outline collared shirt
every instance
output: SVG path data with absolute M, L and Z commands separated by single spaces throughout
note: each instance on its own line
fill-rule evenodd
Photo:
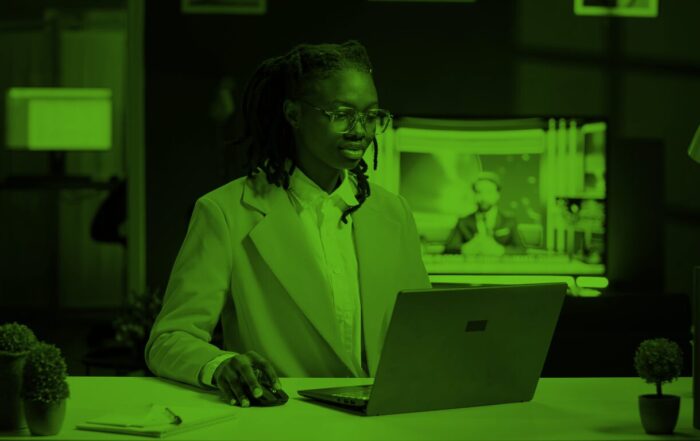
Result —
M 367 376 L 362 368 L 361 351 L 361 303 L 359 289 L 359 276 L 354 241 L 351 215 L 346 218 L 347 224 L 341 221 L 342 214 L 348 208 L 358 204 L 355 194 L 357 186 L 354 176 L 346 170 L 342 171 L 340 185 L 329 194 L 321 188 L 297 167 L 290 178 L 289 197 L 304 226 L 305 232 L 313 253 L 319 261 L 320 267 L 326 270 L 325 276 L 333 296 L 333 301 L 341 343 L 345 352 L 353 362 L 355 376 Z

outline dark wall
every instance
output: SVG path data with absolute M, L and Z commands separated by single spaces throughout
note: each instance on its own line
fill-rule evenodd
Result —
M 687 144 L 700 118 L 700 54 L 700 30 L 690 18 L 700 16 L 700 2 L 684 0 L 662 3 L 659 17 L 652 19 L 618 19 L 574 16 L 572 2 L 556 0 L 478 1 L 472 4 L 350 1 L 344 0 L 329 2 L 268 0 L 268 11 L 264 16 L 181 15 L 177 3 L 146 3 L 147 271 L 150 286 L 164 286 L 185 233 L 191 208 L 197 197 L 239 175 L 241 153 L 225 151 L 221 143 L 232 135 L 231 125 L 216 124 L 208 112 L 220 78 L 231 75 L 237 84 L 233 94 L 238 101 L 245 81 L 264 58 L 282 54 L 299 42 L 340 42 L 353 37 L 366 44 L 375 68 L 375 77 L 382 105 L 397 114 L 436 116 L 513 116 L 538 115 L 599 116 L 610 121 L 610 150 L 630 145 L 628 139 L 647 139 L 661 146 L 654 163 L 627 160 L 622 151 L 615 150 L 608 170 L 611 185 L 649 190 L 630 199 L 618 192 L 618 203 L 611 213 L 619 217 L 611 220 L 611 227 L 630 234 L 609 235 L 611 267 L 615 285 L 627 291 L 646 290 L 686 293 L 690 292 L 692 264 L 700 262 L 700 199 L 692 191 L 700 186 L 700 168 L 686 157 Z M 646 256 L 635 254 L 631 248 L 644 241 Z M 644 266 L 623 261 L 633 254 Z M 633 180 L 643 180 L 643 185 L 635 188 Z
M 88 176 L 96 181 L 105 181 L 112 175 L 123 175 L 122 126 L 124 82 L 119 72 L 123 71 L 126 48 L 120 45 L 125 34 L 122 17 L 126 15 L 126 2 L 118 0 L 110 0 L 97 4 L 88 0 L 10 0 L 0 2 L 0 95 L 2 102 L 0 106 L 0 308 L 61 308 L 112 307 L 121 302 L 123 285 L 121 248 L 112 243 L 96 242 L 90 237 L 90 223 L 101 202 L 108 196 L 106 191 L 85 188 L 61 189 L 43 179 L 52 169 L 48 151 L 11 150 L 6 146 L 7 118 L 5 103 L 6 92 L 13 87 L 105 87 L 112 89 L 114 126 L 112 132 L 112 148 L 108 151 L 70 151 L 65 154 L 66 172 L 70 175 Z M 23 185 L 14 185 L 6 182 L 21 177 L 26 178 Z
M 650 294 L 654 295 L 665 292 L 663 271 L 665 256 L 664 242 L 659 232 L 664 230 L 665 191 L 664 160 L 664 144 L 659 140 L 626 139 L 618 141 L 608 153 L 609 163 L 624 165 L 615 168 L 609 173 L 607 186 L 609 251 L 608 273 L 611 280 L 611 290 L 619 292 L 628 292 Z M 658 179 L 648 179 L 653 175 Z
M 660 2 L 658 18 L 625 18 L 583 17 L 574 15 L 571 2 L 553 0 L 517 1 L 516 24 L 517 49 L 516 53 L 517 89 L 514 114 L 599 115 L 608 119 L 611 138 L 608 148 L 614 160 L 608 164 L 609 183 L 632 193 L 615 195 L 617 202 L 610 200 L 610 215 L 614 211 L 621 217 L 609 220 L 618 232 L 611 231 L 609 237 L 611 269 L 624 279 L 613 282 L 634 292 L 640 289 L 671 293 L 689 293 L 692 285 L 692 266 L 700 264 L 700 198 L 697 193 L 700 183 L 700 167 L 689 159 L 686 152 L 691 138 L 700 120 L 700 42 L 700 30 L 692 17 L 700 16 L 700 2 L 689 0 Z M 659 140 L 661 151 L 654 155 L 641 144 L 639 156 L 629 139 Z M 646 284 L 651 283 L 649 271 L 661 275 L 662 289 Z
M 243 86 L 257 65 L 266 58 L 282 54 L 298 43 L 341 42 L 351 38 L 359 39 L 367 48 L 374 66 L 375 78 L 382 106 L 397 114 L 462 116 L 467 115 L 501 114 L 513 107 L 515 94 L 515 73 L 512 52 L 513 44 L 515 2 L 510 1 L 469 4 L 445 4 L 377 3 L 357 0 L 325 2 L 308 0 L 291 2 L 270 0 L 265 16 L 224 16 L 180 15 L 177 3 L 147 2 L 146 25 L 147 256 L 148 284 L 165 286 L 174 259 L 185 233 L 191 207 L 197 197 L 226 182 L 241 168 L 234 162 L 241 155 L 224 151 L 220 142 L 229 135 L 208 116 L 208 110 L 220 78 L 228 74 L 237 81 L 236 98 L 240 99 Z

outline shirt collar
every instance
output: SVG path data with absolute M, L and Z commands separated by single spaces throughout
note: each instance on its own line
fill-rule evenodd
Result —
M 336 202 L 342 202 L 347 207 L 353 206 L 359 204 L 355 196 L 357 186 L 355 176 L 344 169 L 341 174 L 341 183 L 332 193 L 328 194 L 322 189 L 300 169 L 296 167 L 290 178 L 290 189 L 299 200 L 305 205 L 312 205 L 324 199 L 330 199 Z

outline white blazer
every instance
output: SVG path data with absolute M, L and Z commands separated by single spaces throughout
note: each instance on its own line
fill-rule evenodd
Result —
M 198 377 L 200 369 L 208 362 L 226 351 L 243 352 L 254 350 L 271 362 L 281 377 L 332 377 L 351 376 L 352 362 L 342 350 L 332 303 L 333 296 L 320 268 L 304 240 L 301 221 L 284 189 L 267 183 L 263 172 L 253 178 L 241 177 L 197 199 L 187 233 L 173 267 L 161 310 L 152 328 L 145 350 L 146 363 L 153 374 L 201 387 Z M 370 376 L 374 376 L 397 292 L 402 289 L 427 288 L 431 287 L 422 258 L 415 222 L 404 197 L 389 192 L 380 186 L 370 183 L 371 194 L 360 208 L 351 214 L 357 255 L 366 353 Z M 209 343 L 219 317 L 222 323 L 223 349 Z

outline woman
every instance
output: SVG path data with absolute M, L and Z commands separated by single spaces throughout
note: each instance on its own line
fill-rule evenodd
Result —
M 368 182 L 363 155 L 371 142 L 375 146 L 374 167 L 377 159 L 376 135 L 387 128 L 391 114 L 379 108 L 368 55 L 361 43 L 350 41 L 343 44 L 298 45 L 285 55 L 264 61 L 254 74 L 244 93 L 245 140 L 248 144 L 248 175 L 230 182 L 198 199 L 183 243 L 173 267 L 160 314 L 154 324 L 145 351 L 146 362 L 154 374 L 202 387 L 217 387 L 227 401 L 245 407 L 257 396 L 263 379 L 279 389 L 278 377 L 362 377 L 374 374 L 397 291 L 431 287 L 422 261 L 415 224 L 405 199 Z M 223 350 L 211 344 L 211 333 L 220 318 L 223 332 Z

